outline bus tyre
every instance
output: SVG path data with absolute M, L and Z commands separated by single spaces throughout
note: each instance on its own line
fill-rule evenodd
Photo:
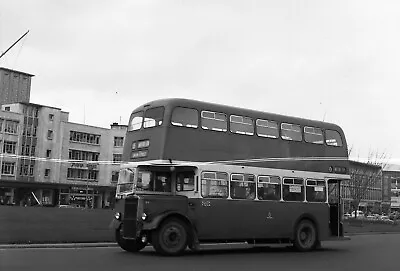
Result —
M 294 246 L 296 250 L 303 252 L 314 250 L 318 244 L 317 230 L 314 224 L 309 220 L 301 220 L 298 224 L 295 230 L 294 242 Z
M 157 230 L 153 231 L 151 241 L 152 239 L 152 244 L 157 253 L 164 255 L 173 256 L 181 255 L 186 248 L 188 243 L 188 233 L 186 224 L 180 219 L 173 218 L 167 220 L 160 225 Z
M 115 237 L 116 241 L 121 248 L 126 251 L 131 252 L 138 252 L 144 248 L 147 244 L 148 243 L 144 243 L 140 241 L 142 240 L 128 240 L 123 238 L 123 233 L 122 224 L 115 232 Z

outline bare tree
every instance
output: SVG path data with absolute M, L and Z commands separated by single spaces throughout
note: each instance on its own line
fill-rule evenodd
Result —
M 351 205 L 353 210 L 355 210 L 355 217 L 357 217 L 357 213 L 358 207 L 361 201 L 366 198 L 370 189 L 376 187 L 376 183 L 382 184 L 382 172 L 383 168 L 387 165 L 388 161 L 387 152 L 372 151 L 370 150 L 367 157 L 366 161 L 356 161 L 352 162 L 352 166 L 350 168 L 350 180 L 344 185 L 344 189 L 348 189 L 348 192 L 351 199 Z M 349 150 L 349 156 L 350 156 L 352 149 L 351 147 Z

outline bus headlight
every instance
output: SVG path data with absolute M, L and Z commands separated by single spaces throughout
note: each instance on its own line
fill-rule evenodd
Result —
M 118 212 L 114 214 L 114 216 L 116 220 L 120 220 L 121 218 L 121 213 Z
M 144 222 L 147 218 L 147 214 L 145 213 L 143 213 L 141 217 Z

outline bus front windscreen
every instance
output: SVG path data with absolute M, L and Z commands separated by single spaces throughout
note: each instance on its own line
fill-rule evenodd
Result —
M 118 181 L 117 186 L 117 194 L 121 194 L 132 193 L 134 192 L 135 185 L 134 184 L 134 169 L 127 168 L 129 169 L 121 169 L 119 173 Z

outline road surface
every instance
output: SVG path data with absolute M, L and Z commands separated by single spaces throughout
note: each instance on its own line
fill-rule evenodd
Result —
M 262 248 L 231 248 L 212 246 L 200 252 L 194 253 L 189 251 L 180 257 L 164 257 L 156 255 L 152 248 L 147 248 L 140 253 L 136 254 L 125 252 L 116 247 L 86 248 L 16 248 L 0 249 L 0 271 L 17 271 L 21 270 L 38 271 L 48 270 L 59 271 L 71 271 L 86 270 L 105 271 L 116 270 L 120 271 L 149 270 L 175 271 L 180 270 L 238 270 L 242 271 L 261 270 L 308 270 L 326 271 L 331 270 L 351 271 L 370 270 L 381 270 L 390 271 L 399 270 L 396 253 L 400 245 L 400 234 L 380 234 L 378 235 L 366 235 L 352 236 L 352 241 L 334 242 L 323 242 L 323 248 L 317 251 L 306 253 L 300 253 L 286 247 Z

